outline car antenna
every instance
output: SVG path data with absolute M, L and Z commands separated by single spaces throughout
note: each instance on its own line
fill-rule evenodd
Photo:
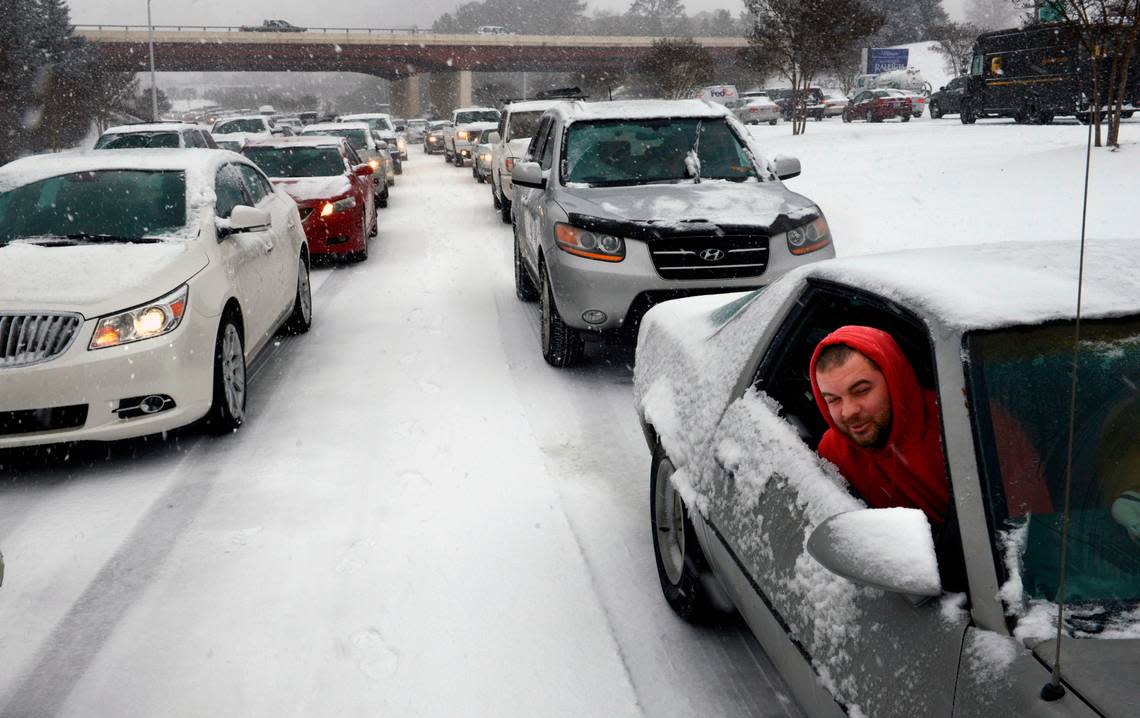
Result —
M 1093 122 L 1090 122 L 1086 149 L 1086 159 L 1079 254 L 1077 297 L 1071 369 L 1070 407 L 1068 422 L 1067 452 L 1059 568 L 1056 651 L 1050 681 L 1043 686 L 1040 695 L 1043 700 L 1051 702 L 1061 699 L 1066 692 L 1062 684 L 1061 657 L 1064 628 L 1065 588 L 1068 539 L 1070 520 L 1070 508 L 1078 383 L 1079 355 L 1085 255 L 1089 179 L 1090 175 Z

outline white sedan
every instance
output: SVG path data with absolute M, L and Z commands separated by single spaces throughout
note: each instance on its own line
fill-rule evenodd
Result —
M 775 125 L 780 117 L 780 107 L 768 97 L 753 97 L 736 109 L 735 114 L 743 124 L 758 124 L 763 121 L 771 125 Z
M 246 366 L 283 325 L 300 334 L 311 324 L 308 249 L 295 203 L 248 160 L 229 151 L 168 149 L 33 156 L 0 167 L 0 448 L 83 440 L 115 440 L 165 431 L 204 418 L 212 431 L 229 432 L 244 423 L 246 400 Z

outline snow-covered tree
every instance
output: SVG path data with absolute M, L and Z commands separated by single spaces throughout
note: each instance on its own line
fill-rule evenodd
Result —
M 633 20 L 633 27 L 641 34 L 661 36 L 677 33 L 681 25 L 686 19 L 684 6 L 681 0 L 634 0 L 627 12 L 627 16 Z
M 971 0 L 965 9 L 965 17 L 967 22 L 976 26 L 985 31 L 1017 27 L 1021 24 L 1022 12 L 1014 0 Z

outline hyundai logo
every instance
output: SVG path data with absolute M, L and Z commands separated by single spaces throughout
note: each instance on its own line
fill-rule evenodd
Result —
M 707 248 L 698 253 L 701 259 L 707 262 L 718 262 L 725 257 L 725 252 L 718 248 Z

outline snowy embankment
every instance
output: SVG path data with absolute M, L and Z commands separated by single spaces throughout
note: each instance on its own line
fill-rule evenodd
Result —
M 1087 128 L 1076 123 L 1041 126 L 1018 126 L 1007 120 L 983 121 L 968 127 L 954 117 L 937 121 L 925 117 L 908 123 L 842 123 L 838 118 L 808 123 L 806 134 L 794 138 L 788 124 L 753 126 L 748 129 L 769 158 L 782 153 L 800 158 L 804 174 L 786 183 L 788 187 L 809 197 L 824 210 L 835 238 L 837 255 L 846 256 L 905 248 L 969 244 L 1008 240 L 1072 240 L 1080 237 Z M 1131 120 L 1121 129 L 1124 143 L 1119 151 L 1093 148 L 1089 188 L 1088 233 L 1089 238 L 1134 238 L 1140 213 L 1135 202 L 1136 167 L 1140 124 Z

